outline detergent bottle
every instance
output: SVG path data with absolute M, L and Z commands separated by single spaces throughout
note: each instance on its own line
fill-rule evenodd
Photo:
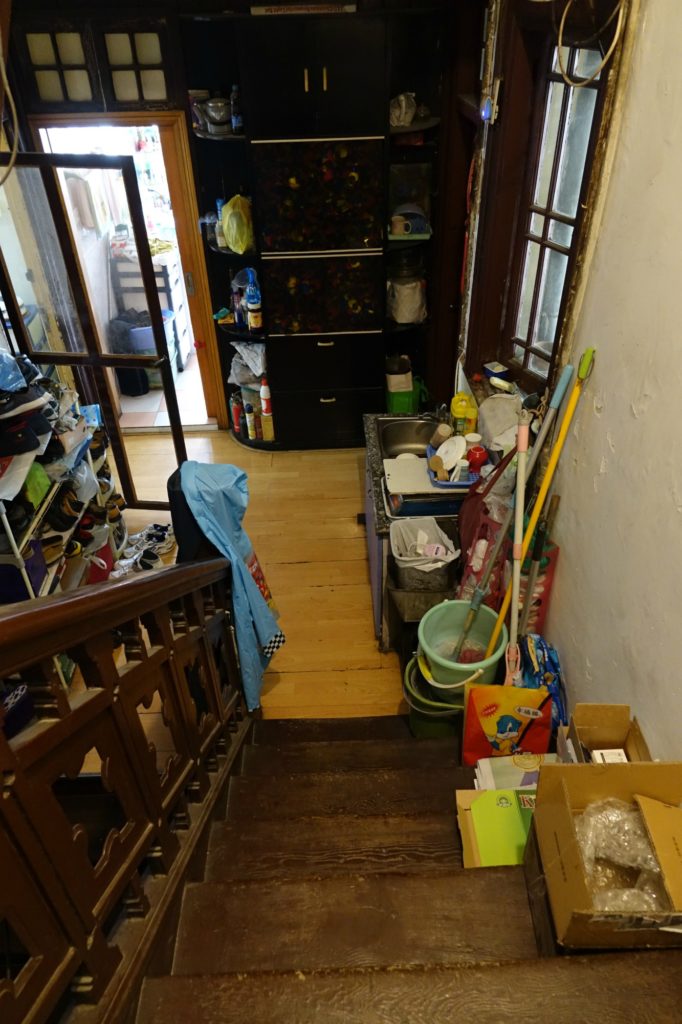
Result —
M 450 408 L 453 426 L 455 433 L 463 435 L 474 431 L 476 427 L 478 415 L 478 409 L 473 397 L 465 392 L 458 392 L 453 397 Z

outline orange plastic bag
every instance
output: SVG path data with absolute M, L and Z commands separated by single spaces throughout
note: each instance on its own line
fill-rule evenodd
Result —
M 551 734 L 552 701 L 548 688 L 542 687 L 536 689 L 508 686 L 471 684 L 468 688 L 463 744 L 463 764 L 475 765 L 480 758 L 509 755 L 521 752 L 543 754 L 548 751 Z

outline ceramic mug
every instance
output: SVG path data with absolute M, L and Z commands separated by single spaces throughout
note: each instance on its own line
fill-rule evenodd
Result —
M 395 214 L 391 217 L 390 224 L 390 233 L 394 235 L 410 234 L 412 229 L 412 224 L 405 216 Z
M 472 448 L 481 445 L 482 438 L 481 434 L 477 433 L 470 433 L 463 435 L 466 443 L 466 450 L 468 451 Z

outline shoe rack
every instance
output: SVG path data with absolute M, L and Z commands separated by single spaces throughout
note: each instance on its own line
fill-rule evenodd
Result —
M 98 550 L 67 558 L 67 549 L 93 502 L 104 510 L 115 493 L 113 479 L 108 490 L 102 491 L 100 474 L 106 465 L 108 442 L 106 435 L 102 435 L 102 450 L 94 459 L 89 448 L 93 435 L 99 427 L 89 424 L 76 451 L 74 469 L 82 460 L 80 450 L 86 442 L 88 446 L 85 457 L 98 483 L 98 490 L 92 501 L 84 504 L 78 511 L 77 517 L 65 529 L 55 528 L 49 530 L 60 550 L 58 556 L 49 563 L 45 562 L 41 537 L 56 500 L 69 480 L 68 475 L 52 484 L 27 524 L 18 531 L 13 526 L 8 515 L 8 501 L 0 500 L 0 520 L 6 536 L 10 552 L 0 553 L 0 565 L 12 565 L 18 572 L 25 590 L 25 599 L 43 597 L 55 592 L 73 590 L 82 584 L 93 562 L 106 544 L 110 546 L 114 564 L 126 546 L 128 538 L 125 520 L 121 514 L 117 522 L 107 522 L 110 527 L 109 535 Z M 15 498 L 21 493 L 31 467 L 56 434 L 44 438 L 40 447 L 30 454 L 32 458 L 23 457 L 20 467 L 21 475 L 14 484 Z M 84 418 L 77 402 L 72 408 L 81 428 Z M 95 522 L 95 526 L 102 525 L 109 520 L 109 513 L 102 523 Z M 31 559 L 35 563 L 36 571 L 31 573 Z

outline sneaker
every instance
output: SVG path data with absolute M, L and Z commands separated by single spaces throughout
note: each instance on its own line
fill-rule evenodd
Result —
M 127 504 L 124 498 L 118 492 L 114 492 L 108 500 L 106 504 L 109 506 L 115 505 L 122 511 L 127 508 Z
M 150 547 L 141 552 L 138 558 L 135 559 L 133 567 L 134 571 L 145 571 L 159 568 L 164 565 L 161 559 Z
M 107 511 L 105 507 L 99 505 L 93 500 L 88 504 L 87 514 L 91 516 L 96 522 L 105 523 L 107 519 Z
M 55 534 L 42 539 L 41 540 L 42 551 L 46 566 L 50 566 L 59 560 L 64 552 L 64 544 L 63 539 L 60 534 Z
M 175 547 L 175 542 L 173 538 L 169 538 L 162 534 L 150 534 L 128 547 L 124 551 L 124 557 L 134 557 L 135 554 L 147 549 L 151 550 L 158 555 L 162 555 L 171 551 Z
M 65 554 L 67 559 L 77 557 L 83 554 L 83 549 L 81 543 L 71 538 L 66 547 Z
M 109 505 L 107 502 L 106 510 L 108 523 L 113 524 L 119 523 L 123 517 L 120 509 L 117 505 Z
M 42 389 L 34 386 L 29 386 L 23 390 L 14 392 L 0 391 L 0 420 L 9 419 L 20 414 L 40 408 L 46 404 L 47 397 Z

